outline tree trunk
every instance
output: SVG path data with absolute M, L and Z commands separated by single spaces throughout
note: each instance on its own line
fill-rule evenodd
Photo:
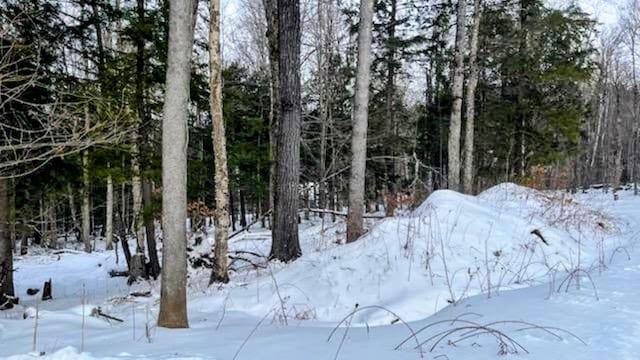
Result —
M 385 130 L 388 142 L 385 148 L 385 152 L 391 159 L 391 165 L 386 165 L 387 173 L 387 189 L 394 197 L 399 189 L 398 183 L 399 179 L 397 168 L 397 159 L 398 155 L 397 146 L 397 128 L 395 108 L 395 91 L 396 67 L 395 60 L 396 56 L 395 33 L 396 35 L 397 0 L 390 0 L 390 10 L 387 28 L 388 38 L 387 68 L 386 91 L 386 103 Z M 394 216 L 396 207 L 392 204 L 387 204 L 387 216 Z
M 469 77 L 467 86 L 466 103 L 466 126 L 465 131 L 464 154 L 463 183 L 465 193 L 470 195 L 473 191 L 473 177 L 474 167 L 473 163 L 474 153 L 474 145 L 475 95 L 478 82 L 478 67 L 477 60 L 479 31 L 481 18 L 481 13 L 482 9 L 481 0 L 474 0 L 474 8 L 473 25 L 470 46 L 469 71 Z
M 144 232 L 144 222 L 142 216 L 142 186 L 140 156 L 140 148 L 141 128 L 144 122 L 144 39 L 141 33 L 142 29 L 138 29 L 138 32 L 135 37 L 136 51 L 136 87 L 135 91 L 136 105 L 136 120 L 132 134 L 131 169 L 132 173 L 133 221 L 133 233 L 135 234 L 137 242 L 136 252 L 143 255 L 145 251 Z M 144 0 L 137 0 L 136 12 L 139 24 L 144 25 L 145 18 L 144 9 Z
M 75 200 L 74 193 L 72 187 L 70 183 L 67 184 L 68 201 L 70 210 L 72 225 L 70 230 L 75 234 L 77 234 L 76 230 L 78 229 L 77 217 L 76 213 Z
M 144 225 L 146 233 L 147 245 L 147 250 L 151 267 L 150 274 L 154 279 L 159 275 L 161 270 L 157 251 L 157 247 L 155 233 L 155 223 L 153 214 L 149 214 L 144 217 Z M 147 180 L 143 180 L 143 202 L 146 208 L 151 209 L 153 205 L 152 202 L 152 184 Z
M 318 68 L 319 102 L 320 124 L 320 132 L 319 167 L 318 172 L 319 178 L 318 183 L 319 187 L 318 194 L 318 207 L 322 209 L 326 209 L 326 183 L 325 179 L 327 175 L 326 166 L 327 140 L 328 104 L 327 87 L 328 89 L 327 79 L 328 75 L 327 66 L 328 62 L 327 60 L 329 47 L 327 44 L 329 41 L 325 35 L 328 31 L 328 27 L 326 23 L 327 14 L 326 13 L 326 5 L 325 0 L 319 0 L 318 5 L 319 39 L 317 48 L 318 50 Z M 321 213 L 319 215 L 322 219 L 325 215 Z
M 133 199 L 132 214 L 133 218 L 132 227 L 132 233 L 135 234 L 136 240 L 136 254 L 144 254 L 145 249 L 144 238 L 144 231 L 142 215 L 142 184 L 139 157 L 140 156 L 138 144 L 138 135 L 136 130 L 134 135 L 133 135 L 131 168 L 132 172 L 132 195 Z
M 363 220 L 364 204 L 367 143 L 368 112 L 370 74 L 373 18 L 373 0 L 360 0 L 360 20 L 358 32 L 358 56 L 353 120 L 351 173 L 349 185 L 349 205 L 347 221 L 347 242 L 352 242 L 358 239 L 364 232 Z
M 276 143 L 278 128 L 278 122 L 280 107 L 279 58 L 279 36 L 278 31 L 279 27 L 278 10 L 278 4 L 277 0 L 263 0 L 263 4 L 267 23 L 267 40 L 269 51 L 270 83 L 270 110 L 269 114 L 270 128 L 270 152 L 271 160 L 269 184 L 269 208 L 274 210 L 275 184 L 276 170 L 275 166 L 277 146 Z M 270 227 L 273 227 L 273 221 L 274 215 L 272 212 L 271 221 L 269 221 Z
M 244 191 L 241 189 L 239 190 L 240 206 L 240 227 L 243 228 L 247 226 L 246 213 L 246 202 L 245 195 Z
M 10 238 L 9 229 L 7 225 L 8 219 L 8 187 L 7 180 L 3 178 L 0 178 L 0 308 L 12 304 L 12 298 L 15 294 L 13 280 L 13 251 Z
M 186 288 L 187 279 L 186 230 L 185 224 L 187 196 L 186 192 L 187 158 L 187 136 L 188 108 L 190 92 L 191 58 L 193 39 L 192 17 L 193 17 L 192 1 L 170 0 L 169 30 L 165 101 L 163 111 L 162 134 L 162 182 L 163 186 L 162 201 L 162 215 L 164 238 L 160 309 L 157 326 L 171 328 L 188 328 Z
M 82 210 L 81 214 L 82 220 L 82 238 L 84 245 L 85 252 L 90 253 L 92 252 L 91 236 L 91 220 L 90 197 L 90 191 L 89 162 L 89 155 L 88 150 L 84 150 L 82 154 L 82 178 L 83 182 L 82 195 Z M 90 127 L 89 107 L 85 107 L 85 130 Z
M 222 67 L 220 35 L 220 0 L 211 0 L 210 5 L 209 51 L 210 73 L 210 94 L 212 121 L 212 135 L 215 160 L 215 197 L 216 209 L 214 218 L 215 228 L 214 264 L 209 284 L 216 282 L 225 283 L 229 281 L 227 260 L 229 220 L 229 180 L 227 159 L 225 127 L 222 109 Z
M 112 176 L 110 173 L 107 178 L 107 183 L 106 206 L 106 226 L 105 236 L 106 246 L 106 250 L 113 250 L 113 209 L 114 205 L 113 192 L 113 183 Z
M 460 191 L 460 147 L 461 121 L 463 99 L 464 69 L 464 53 L 466 46 L 466 28 L 465 24 L 466 14 L 466 0 L 458 0 L 457 19 L 455 50 L 455 65 L 452 92 L 453 102 L 449 127 L 448 148 L 448 188 L 456 191 Z
M 231 223 L 232 231 L 236 231 L 236 223 L 237 225 L 236 216 L 235 198 L 233 190 L 232 192 L 231 190 L 229 193 L 229 199 L 230 219 Z
M 274 221 L 272 232 L 272 244 L 270 257 L 285 262 L 294 260 L 301 255 L 298 230 L 298 195 L 300 167 L 301 111 L 300 55 L 301 47 L 300 14 L 299 0 L 278 0 L 278 29 L 280 110 L 278 120 L 275 174 Z
M 55 249 L 57 246 L 57 224 L 56 207 L 54 197 L 50 196 L 48 209 L 49 226 L 49 230 L 47 243 L 47 247 Z

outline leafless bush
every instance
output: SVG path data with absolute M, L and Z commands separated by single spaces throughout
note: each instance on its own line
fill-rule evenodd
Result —
M 614 258 L 617 253 L 623 251 L 626 255 L 628 261 L 632 260 L 631 259 L 629 252 L 624 246 L 620 246 L 616 248 L 612 253 L 609 260 L 609 264 L 611 264 Z
M 496 340 L 498 347 L 498 354 L 502 355 L 511 354 L 516 354 L 520 352 L 529 353 L 527 349 L 512 336 L 507 334 L 507 330 L 499 328 L 509 325 L 518 327 L 513 331 L 522 331 L 539 330 L 554 337 L 559 340 L 563 340 L 559 333 L 567 335 L 586 345 L 584 341 L 576 335 L 566 330 L 555 327 L 541 326 L 523 321 L 496 321 L 482 324 L 478 322 L 461 319 L 464 314 L 456 318 L 438 321 L 427 325 L 417 330 L 412 336 L 407 338 L 397 345 L 394 349 L 398 350 L 411 339 L 428 330 L 435 329 L 443 325 L 447 328 L 437 330 L 419 343 L 416 347 L 421 346 L 430 346 L 429 352 L 433 352 L 436 348 L 446 340 L 448 344 L 454 346 L 466 340 L 483 336 L 490 336 Z
M 367 310 L 375 309 L 384 311 L 395 317 L 395 320 L 391 323 L 400 322 L 407 328 L 411 335 L 405 342 L 412 338 L 416 340 L 416 349 L 418 349 L 420 353 L 420 358 L 424 357 L 424 352 L 421 345 L 418 340 L 416 333 L 410 325 L 394 312 L 382 306 L 375 305 L 362 307 L 355 306 L 357 307 L 341 320 L 332 330 L 327 338 L 327 342 L 330 342 L 334 334 L 335 334 L 342 324 L 346 324 L 345 330 L 342 337 L 335 354 L 334 360 L 338 358 L 340 352 L 351 326 L 351 322 L 355 314 Z
M 569 272 L 569 273 L 560 284 L 557 289 L 557 292 L 560 292 L 564 286 L 565 292 L 568 292 L 570 285 L 574 280 L 579 290 L 580 284 L 580 274 L 584 275 L 590 282 L 594 291 L 595 296 L 596 300 L 599 300 L 598 290 L 591 276 L 587 271 L 583 269 L 578 268 Z

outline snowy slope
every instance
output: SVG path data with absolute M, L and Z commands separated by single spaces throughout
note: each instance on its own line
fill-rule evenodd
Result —
M 413 338 L 398 350 L 393 349 L 411 334 L 397 315 L 415 330 L 439 321 L 455 319 L 430 327 L 417 335 L 420 341 L 470 321 L 484 324 L 496 321 L 524 321 L 560 329 L 551 332 L 539 329 L 519 330 L 523 324 L 495 324 L 527 350 L 529 359 L 636 359 L 640 348 L 638 317 L 640 313 L 640 289 L 635 284 L 640 273 L 640 260 L 633 251 L 640 229 L 640 199 L 625 191 L 615 203 L 609 194 L 593 192 L 572 197 L 558 193 L 543 193 L 505 183 L 474 198 L 447 191 L 436 192 L 409 216 L 383 220 L 354 245 L 336 245 L 344 232 L 343 224 L 322 227 L 316 223 L 305 225 L 301 237 L 305 256 L 290 265 L 274 264 L 258 271 L 245 268 L 232 275 L 232 284 L 221 288 L 206 288 L 207 270 L 191 272 L 189 310 L 191 329 L 174 331 L 155 328 L 154 319 L 157 309 L 157 283 L 137 284 L 134 290 L 153 289 L 154 298 L 124 298 L 128 291 L 123 279 L 108 279 L 107 271 L 115 265 L 111 253 L 46 255 L 18 259 L 16 278 L 19 294 L 50 276 L 54 277 L 54 301 L 41 304 L 36 350 L 46 352 L 51 359 L 132 358 L 236 359 L 334 359 L 346 327 L 342 326 L 328 343 L 326 338 L 335 325 L 357 307 L 358 313 L 346 320 L 351 326 L 339 351 L 339 359 L 420 359 Z M 443 340 L 429 353 L 433 340 L 422 347 L 429 359 L 444 354 L 450 359 L 497 359 L 501 348 L 493 336 L 474 336 L 452 345 L 460 336 L 460 331 Z M 34 318 L 23 320 L 21 309 L 0 314 L 0 356 L 28 353 L 32 347 Z M 267 253 L 269 245 L 268 232 L 258 231 L 232 241 L 231 249 Z M 85 313 L 96 306 L 125 321 L 121 324 L 90 317 L 86 318 L 84 353 L 80 354 L 82 313 L 82 283 L 88 298 Z M 567 288 L 568 271 L 579 269 L 588 271 L 590 278 L 582 274 L 579 290 L 574 277 Z M 396 316 L 379 308 L 367 310 L 366 305 L 382 305 Z M 505 358 L 523 358 L 525 351 L 519 348 L 519 353 Z M 537 229 L 548 245 L 530 232 Z M 23 303 L 31 305 L 34 301 L 23 295 Z M 16 355 L 13 360 L 33 357 L 29 355 Z M 56 283 L 65 283 L 64 288 L 57 290 Z M 149 338 L 145 334 L 145 325 L 149 326 Z
M 240 311 L 259 316 L 271 310 L 289 317 L 313 318 L 326 321 L 337 321 L 358 306 L 383 305 L 402 315 L 408 321 L 422 319 L 451 303 L 467 296 L 533 285 L 548 281 L 559 271 L 597 267 L 603 256 L 622 244 L 618 239 L 620 226 L 602 211 L 582 204 L 565 196 L 552 196 L 511 184 L 504 184 L 475 197 L 448 191 L 437 191 L 409 216 L 387 219 L 374 226 L 368 234 L 355 243 L 314 252 L 309 245 L 309 237 L 303 243 L 306 256 L 287 267 L 274 266 L 262 271 L 263 275 L 242 284 L 223 289 L 218 301 L 203 300 L 202 306 L 209 311 L 219 309 L 223 301 L 227 310 Z M 384 311 L 360 313 L 353 321 L 377 325 L 389 323 L 395 319 Z M 540 233 L 548 245 L 531 232 L 535 230 Z

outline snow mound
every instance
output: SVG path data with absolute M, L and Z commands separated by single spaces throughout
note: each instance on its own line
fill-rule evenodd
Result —
M 582 233 L 589 232 L 592 236 L 602 230 L 612 233 L 618 232 L 618 224 L 602 209 L 593 208 L 582 203 L 573 196 L 565 192 L 553 191 L 540 191 L 510 183 L 504 183 L 488 189 L 477 196 L 478 200 L 501 210 L 515 213 L 525 218 L 541 220 L 551 226 L 562 227 L 569 231 Z
M 606 226 L 592 226 L 589 232 L 566 226 L 567 222 L 557 221 L 555 209 L 551 213 L 545 206 L 555 202 L 555 197 L 511 184 L 503 184 L 475 197 L 444 190 L 435 192 L 413 212 L 404 217 L 388 218 L 378 223 L 364 236 L 355 243 L 314 251 L 303 241 L 303 257 L 291 264 L 269 265 L 255 278 L 221 290 L 227 294 L 204 300 L 195 307 L 203 311 L 219 310 L 244 312 L 261 317 L 268 313 L 276 321 L 285 322 L 289 319 L 338 321 L 356 309 L 371 305 L 385 306 L 407 321 L 423 319 L 450 304 L 475 294 L 494 294 L 499 291 L 533 285 L 549 279 L 558 270 L 601 265 L 605 252 L 619 245 Z M 398 320 L 386 310 L 373 309 L 359 312 L 353 319 L 353 323 L 376 325 L 393 323 Z M 561 206 L 565 212 L 569 209 L 575 214 L 589 214 L 599 219 L 606 217 L 597 211 L 578 204 L 568 194 Z

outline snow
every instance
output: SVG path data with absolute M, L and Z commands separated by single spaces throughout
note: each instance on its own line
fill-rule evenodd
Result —
M 437 191 L 411 213 L 370 224 L 370 231 L 355 243 L 343 245 L 345 223 L 315 220 L 302 224 L 301 239 L 304 256 L 291 264 L 266 263 L 259 254 L 267 255 L 270 244 L 269 232 L 260 228 L 232 239 L 230 249 L 260 267 L 237 260 L 230 285 L 207 287 L 208 269 L 191 270 L 189 282 L 189 330 L 168 330 L 155 327 L 159 295 L 159 282 L 142 282 L 129 289 L 124 278 L 109 278 L 108 271 L 125 265 L 115 263 L 113 252 L 43 254 L 16 259 L 16 286 L 23 305 L 0 314 L 0 355 L 13 359 L 31 359 L 39 353 L 31 353 L 35 317 L 22 318 L 25 311 L 33 315 L 37 296 L 26 296 L 26 290 L 52 277 L 54 300 L 40 304 L 36 350 L 49 359 L 159 358 L 164 359 L 333 359 L 339 350 L 339 359 L 418 359 L 420 355 L 412 338 L 396 351 L 395 347 L 410 336 L 407 326 L 415 330 L 436 323 L 417 335 L 421 342 L 443 331 L 466 325 L 465 321 L 487 324 L 496 321 L 512 321 L 491 326 L 523 346 L 514 354 L 513 343 L 501 346 L 491 334 L 476 335 L 452 345 L 464 332 L 455 332 L 432 348 L 435 339 L 421 347 L 428 359 L 442 354 L 451 359 L 481 359 L 522 357 L 534 359 L 636 359 L 640 348 L 640 327 L 636 320 L 640 314 L 640 289 L 632 286 L 640 275 L 640 261 L 632 251 L 640 233 L 640 199 L 629 192 L 621 192 L 618 202 L 600 191 L 574 195 L 558 192 L 541 192 L 511 184 L 502 184 L 473 197 L 449 191 Z M 106 313 L 125 320 L 121 323 L 88 316 L 98 305 Z M 213 239 L 210 231 L 205 242 L 192 252 L 207 252 Z M 127 296 L 132 291 L 152 290 L 150 299 Z M 83 288 L 85 295 L 84 342 L 82 346 Z M 549 327 L 520 330 L 529 327 L 514 320 Z M 329 332 L 346 318 L 329 342 Z

